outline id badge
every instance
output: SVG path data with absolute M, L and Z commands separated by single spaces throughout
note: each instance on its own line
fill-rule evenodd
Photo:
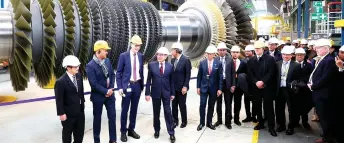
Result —
M 133 91 L 132 90 L 131 88 L 127 88 L 127 92 L 129 93 Z
M 206 75 L 206 79 L 209 80 L 209 75 Z

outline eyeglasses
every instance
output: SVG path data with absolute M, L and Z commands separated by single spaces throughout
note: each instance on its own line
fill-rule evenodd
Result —
M 158 56 L 168 56 L 165 54 L 155 54 Z

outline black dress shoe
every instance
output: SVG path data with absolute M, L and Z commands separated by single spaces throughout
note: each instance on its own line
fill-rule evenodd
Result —
M 140 136 L 134 131 L 128 131 L 128 136 L 133 137 L 135 139 L 140 139 Z
M 242 125 L 240 121 L 239 120 L 235 120 L 234 123 L 239 126 L 241 126 Z
M 286 127 L 284 126 L 279 126 L 276 131 L 278 132 L 282 132 L 286 130 Z
M 225 124 L 225 125 L 228 129 L 232 129 L 232 128 L 231 124 Z
M 251 117 L 247 117 L 247 118 L 241 121 L 244 123 L 251 122 L 252 120 L 252 118 Z
M 203 130 L 201 129 L 205 126 L 201 124 L 199 124 L 197 128 L 197 131 Z
M 159 138 L 159 132 L 155 132 L 154 135 L 154 136 L 156 139 Z
M 259 124 L 255 126 L 254 129 L 255 130 L 265 129 L 264 128 L 266 127 L 262 124 L 258 123 Z
M 303 127 L 306 129 L 311 129 L 311 127 L 309 123 L 305 122 L 304 124 L 303 122 Z
M 214 125 L 210 124 L 207 124 L 207 127 L 213 130 L 215 130 L 216 129 Z
M 170 137 L 171 143 L 173 143 L 177 140 L 176 139 L 174 135 L 170 135 Z
M 183 122 L 180 127 L 181 128 L 185 128 L 187 124 L 186 122 Z
M 276 131 L 272 128 L 269 128 L 269 131 L 271 135 L 272 136 L 276 137 L 277 135 Z
M 176 128 L 178 125 L 178 123 L 176 122 L 173 123 L 173 128 Z
M 286 135 L 293 135 L 294 133 L 294 129 L 292 128 L 288 128 L 286 131 Z
M 123 134 L 122 132 L 121 137 L 121 141 L 123 142 L 127 142 L 127 138 L 126 134 Z
M 214 125 L 216 127 L 217 127 L 223 123 L 221 121 L 217 121 Z

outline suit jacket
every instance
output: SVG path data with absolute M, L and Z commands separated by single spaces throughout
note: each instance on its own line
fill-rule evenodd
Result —
M 108 97 L 105 97 L 106 93 L 107 95 L 108 89 L 114 88 L 115 76 L 112 66 L 109 59 L 105 59 L 105 63 L 107 67 L 110 81 L 110 84 L 108 88 L 107 87 L 107 82 L 104 74 L 100 65 L 99 65 L 92 59 L 86 66 L 86 71 L 91 88 L 91 98 L 90 96 L 91 101 L 96 102 L 104 102 L 107 98 Z M 109 97 L 108 98 L 109 99 L 115 101 L 115 97 L 113 95 Z
M 301 65 L 292 60 L 291 60 L 289 64 L 289 67 L 287 75 L 286 83 L 286 87 L 289 89 L 291 89 L 291 82 L 295 80 L 298 80 L 300 76 L 299 75 L 300 71 L 301 73 Z M 276 62 L 277 66 L 277 91 L 278 91 L 281 84 L 281 76 L 282 72 L 281 74 L 283 60 Z
M 274 58 L 276 62 L 282 60 L 282 55 L 280 51 L 276 49 L 274 53 Z M 268 50 L 263 53 L 270 55 L 270 51 Z
M 222 91 L 223 78 L 222 65 L 220 61 L 216 59 L 213 60 L 212 72 L 211 73 L 209 76 L 209 80 L 207 79 L 208 71 L 208 61 L 209 60 L 205 59 L 200 62 L 199 69 L 197 77 L 197 88 L 200 88 L 201 93 L 205 93 L 209 91 L 211 94 L 216 95 L 217 91 L 220 90 Z
M 130 51 L 128 51 L 121 54 L 120 55 L 117 67 L 116 77 L 116 81 L 118 89 L 121 89 L 126 90 L 130 81 L 132 71 L 131 66 L 132 68 L 131 64 Z M 140 69 L 139 68 L 140 80 L 141 78 L 140 82 L 141 90 L 143 90 L 144 86 L 144 82 L 143 67 L 143 63 L 144 59 L 142 54 L 141 53 L 137 53 L 137 55 L 139 63 L 138 62 Z
M 236 80 L 236 87 L 238 87 L 244 91 L 244 92 L 248 92 L 247 74 L 247 63 L 242 60 L 240 60 L 240 64 L 237 71 L 236 72 L 237 75 Z
M 235 74 L 234 64 L 231 56 L 225 56 L 226 65 L 222 65 L 222 67 L 225 67 L 225 79 L 224 79 L 226 83 L 226 87 L 222 87 L 225 88 L 230 89 L 231 87 L 236 85 Z M 220 58 L 219 56 L 215 58 L 217 60 L 222 64 L 221 60 L 220 62 Z M 223 68 L 222 69 L 223 71 Z
M 81 75 L 82 74 L 76 74 L 76 78 L 78 87 L 78 92 L 73 82 L 70 78 L 67 73 L 65 73 L 56 81 L 54 89 L 56 100 L 57 115 L 61 115 L 66 114 L 68 118 L 68 116 L 77 116 L 84 111 L 84 103 L 85 101 L 84 96 L 83 79 Z
M 248 69 L 247 72 L 250 79 L 252 83 L 251 84 L 251 89 L 254 90 L 258 90 L 258 88 L 256 86 L 256 82 L 259 81 L 263 81 L 265 86 L 265 89 L 272 91 L 270 92 L 275 92 L 276 82 L 277 81 L 276 76 L 276 65 L 275 60 L 272 56 L 265 54 L 264 54 L 260 57 L 259 62 L 257 59 L 257 55 L 256 55 L 251 58 L 250 59 L 247 64 Z
M 175 96 L 175 91 L 173 77 L 172 79 L 173 67 L 171 63 L 165 62 L 164 72 L 163 75 L 160 75 L 160 66 L 158 61 L 154 61 L 154 62 L 149 63 L 148 68 L 148 74 L 147 78 L 145 94 L 146 96 L 149 95 L 153 98 L 161 98 L 170 99 L 171 95 Z
M 183 87 L 186 87 L 189 91 L 189 85 L 191 73 L 191 63 L 190 59 L 183 55 L 181 55 L 176 67 L 174 67 L 174 64 L 176 60 L 176 58 L 173 58 L 171 61 L 171 62 L 173 66 L 173 72 L 172 77 L 174 80 L 174 86 L 176 91 L 181 91 Z
M 320 61 L 318 65 L 314 70 L 312 77 L 312 84 L 311 88 L 316 96 L 328 96 L 329 91 L 334 87 L 335 80 L 336 80 L 334 74 L 335 76 L 338 71 L 338 69 L 335 63 L 334 57 L 330 55 L 327 55 Z

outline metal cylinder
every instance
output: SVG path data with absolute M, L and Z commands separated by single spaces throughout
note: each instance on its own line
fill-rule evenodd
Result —
M 206 21 L 205 17 L 190 13 L 175 12 L 169 11 L 170 12 L 160 11 L 159 14 L 161 18 L 162 24 L 162 34 L 163 32 L 162 38 L 161 45 L 170 49 L 174 42 L 178 42 L 182 43 L 183 47 L 183 54 L 187 55 L 191 59 L 196 59 L 202 56 L 206 47 L 209 45 L 211 38 L 209 35 L 210 31 L 209 25 Z M 197 11 L 198 14 L 202 15 L 201 13 Z
M 0 48 L 0 62 L 9 60 L 11 56 L 13 45 L 13 28 L 14 30 L 12 19 L 11 11 L 7 9 L 0 9 Z

